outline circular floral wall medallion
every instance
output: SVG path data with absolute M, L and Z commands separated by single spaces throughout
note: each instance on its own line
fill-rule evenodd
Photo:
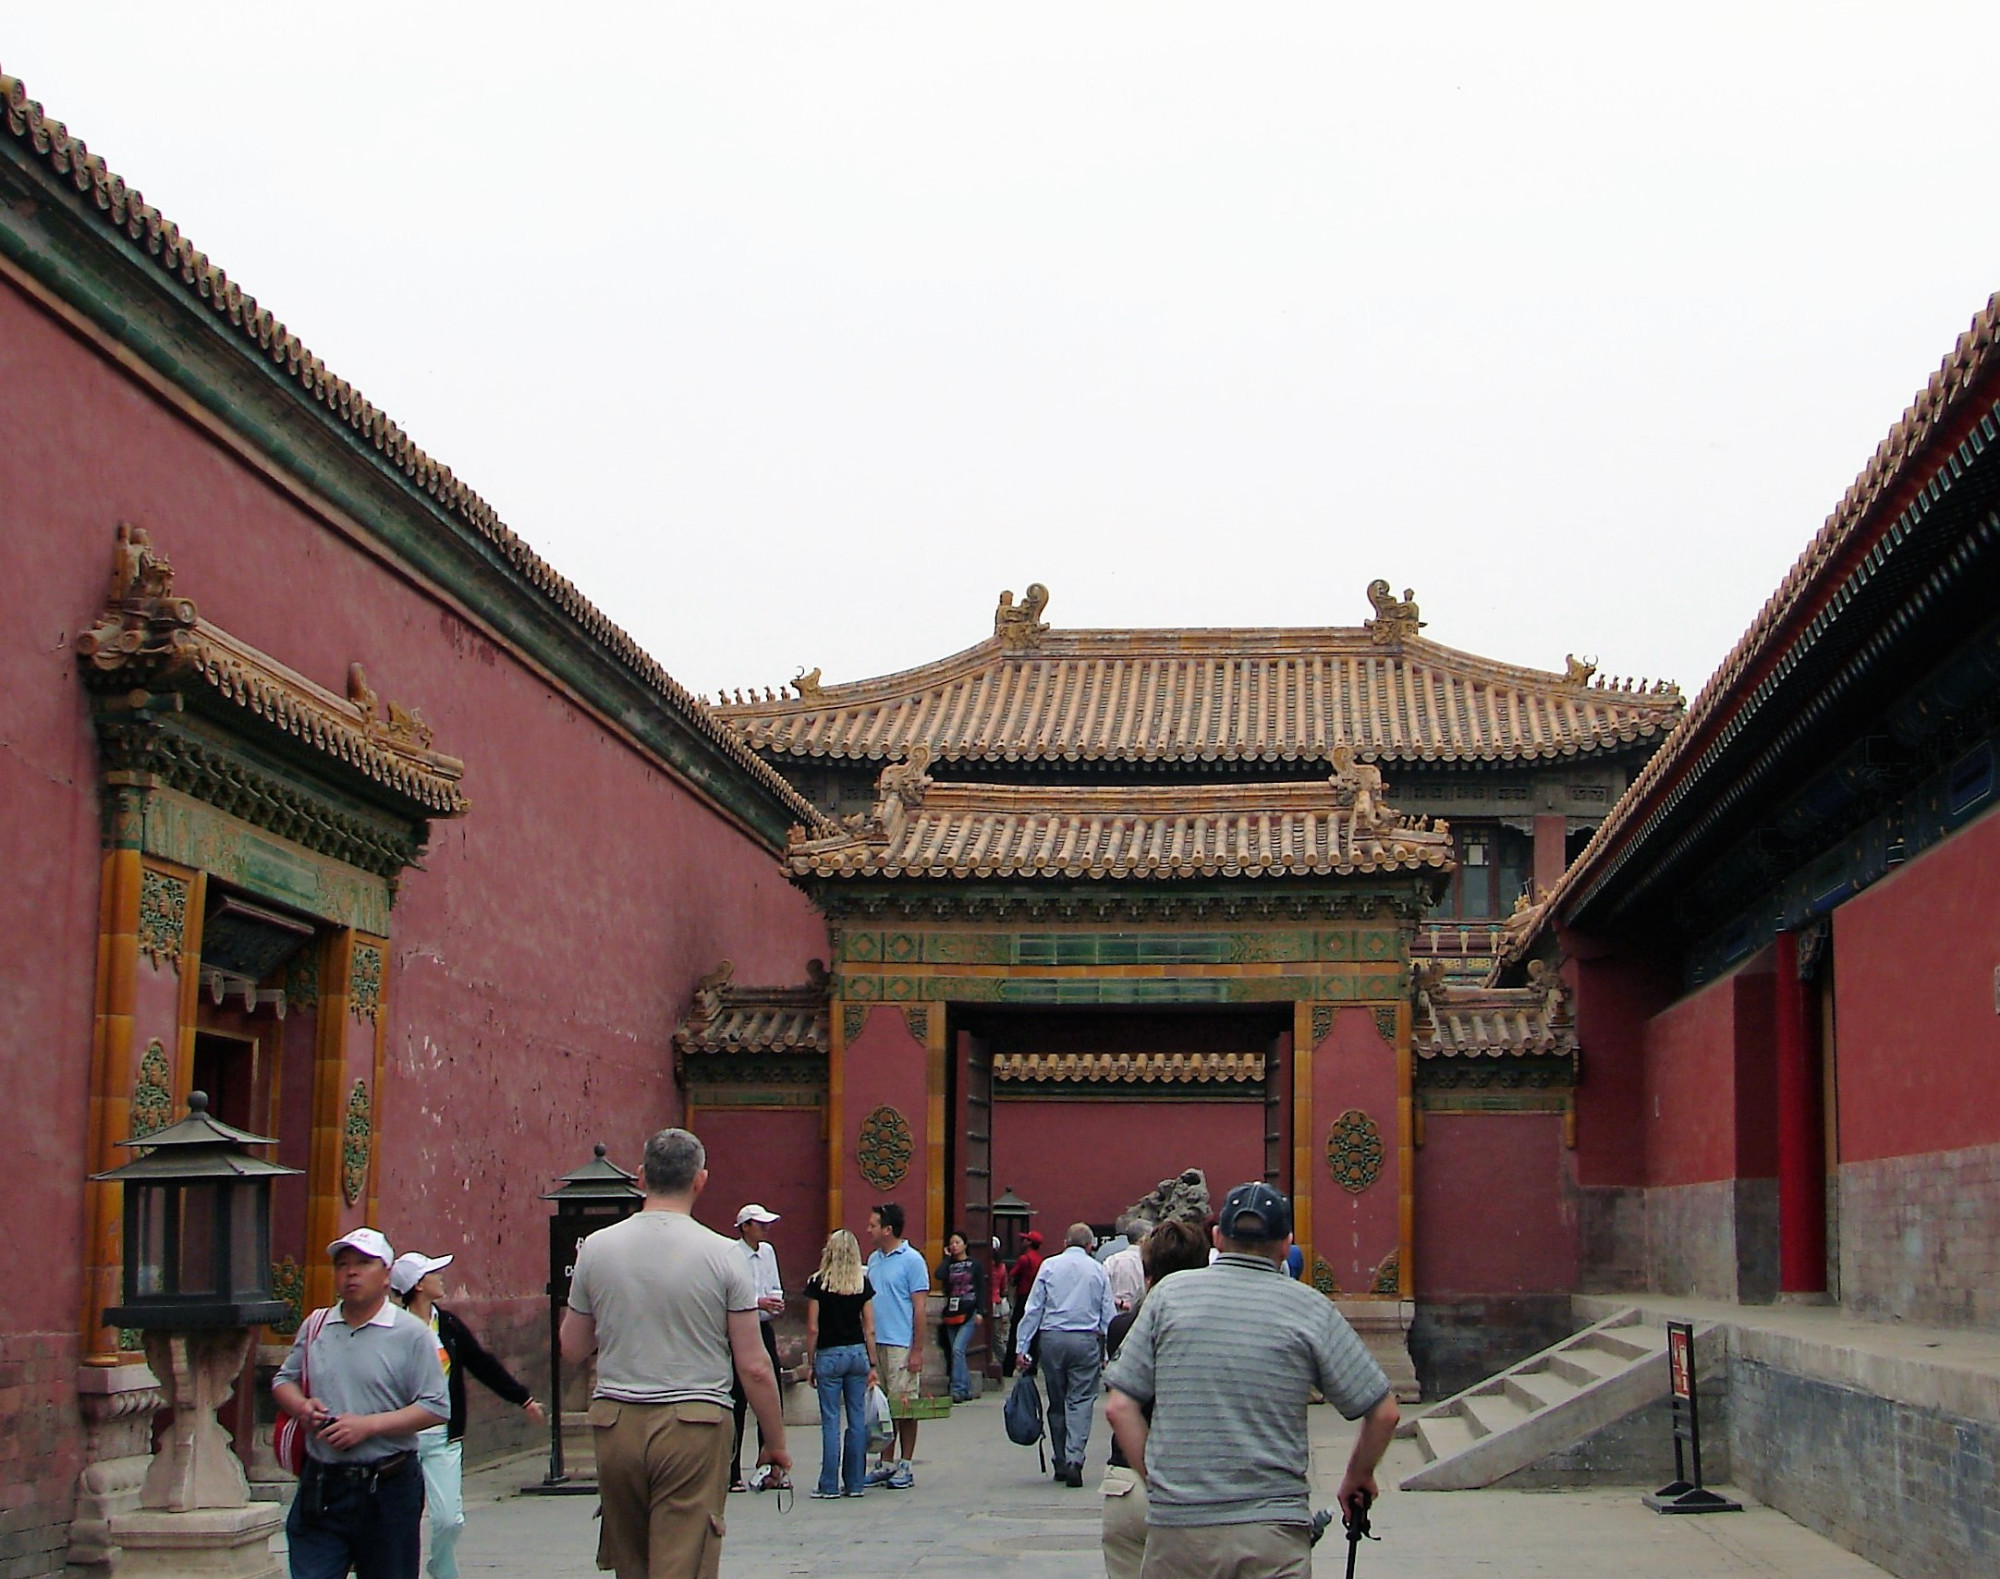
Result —
M 914 1149 L 913 1134 L 906 1119 L 893 1106 L 881 1105 L 870 1112 L 861 1123 L 857 1147 L 857 1162 L 862 1179 L 878 1191 L 892 1189 L 906 1177 Z
M 1384 1159 L 1384 1146 L 1379 1128 L 1367 1114 L 1357 1109 L 1349 1109 L 1340 1114 L 1332 1125 L 1327 1144 L 1327 1161 L 1334 1181 L 1352 1193 L 1360 1193 L 1380 1178 Z

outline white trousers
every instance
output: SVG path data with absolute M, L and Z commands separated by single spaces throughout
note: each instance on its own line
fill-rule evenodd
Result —
M 424 1479 L 430 1531 L 430 1555 L 426 1569 L 433 1579 L 459 1579 L 455 1550 L 465 1523 L 462 1489 L 462 1441 L 447 1441 L 448 1426 L 441 1424 L 418 1432 L 419 1463 Z

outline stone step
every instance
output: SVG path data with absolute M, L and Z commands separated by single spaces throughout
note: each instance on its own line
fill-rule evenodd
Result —
M 1525 1420 L 1532 1411 L 1501 1389 L 1472 1394 L 1462 1399 L 1459 1412 L 1476 1437 L 1493 1436 Z
M 1453 1456 L 1472 1444 L 1474 1437 L 1466 1421 L 1456 1414 L 1444 1415 L 1426 1415 L 1417 1422 L 1414 1437 L 1428 1462 Z
M 1580 1390 L 1579 1385 L 1546 1368 L 1536 1371 L 1518 1372 L 1508 1375 L 1503 1382 L 1508 1394 L 1530 1412 L 1564 1402 Z

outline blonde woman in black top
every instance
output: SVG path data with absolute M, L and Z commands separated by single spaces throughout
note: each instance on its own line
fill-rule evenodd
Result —
M 819 1396 L 822 1443 L 821 1467 L 813 1497 L 820 1499 L 864 1495 L 867 1443 L 866 1401 L 868 1389 L 878 1381 L 871 1289 L 854 1235 L 842 1228 L 829 1235 L 818 1270 L 808 1280 L 802 1295 L 807 1304 L 807 1358 Z

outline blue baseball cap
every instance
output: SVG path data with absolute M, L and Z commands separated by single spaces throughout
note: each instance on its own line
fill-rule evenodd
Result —
M 1243 1243 L 1276 1242 L 1292 1232 L 1292 1213 L 1290 1203 L 1284 1195 L 1267 1183 L 1251 1182 L 1234 1187 L 1225 1198 L 1218 1220 L 1219 1230 L 1224 1237 Z

